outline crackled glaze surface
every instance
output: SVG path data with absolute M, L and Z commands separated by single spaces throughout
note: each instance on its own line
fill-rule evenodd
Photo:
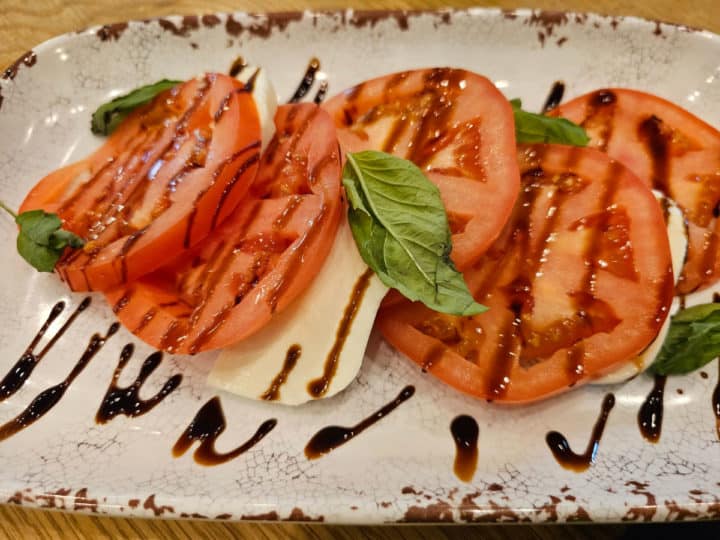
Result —
M 140 390 L 140 398 L 151 398 L 173 374 L 183 373 L 181 385 L 146 414 L 133 419 L 121 415 L 104 424 L 95 423 L 95 414 L 111 381 L 123 346 L 135 340 L 123 329 L 110 339 L 49 413 L 31 426 L 0 443 L 0 501 L 81 511 L 151 516 L 346 522 L 424 521 L 484 521 L 665 520 L 720 517 L 720 448 L 710 399 L 718 379 L 717 361 L 696 374 L 669 380 L 665 392 L 665 419 L 659 444 L 646 443 L 638 429 L 635 415 L 653 383 L 646 375 L 612 388 L 617 402 L 608 419 L 595 465 L 580 475 L 559 467 L 545 443 L 546 432 L 560 430 L 577 451 L 583 451 L 608 388 L 587 387 L 534 406 L 504 408 L 460 396 L 427 376 L 374 335 L 359 377 L 347 390 L 329 400 L 291 409 L 220 394 L 228 428 L 218 439 L 217 451 L 228 451 L 250 438 L 262 422 L 276 417 L 278 426 L 248 452 L 216 468 L 197 465 L 190 452 L 174 459 L 170 449 L 201 406 L 217 393 L 203 383 L 214 356 L 166 357 Z M 253 64 L 266 66 L 282 98 L 290 97 L 310 58 L 318 57 L 332 93 L 371 76 L 420 66 L 451 65 L 477 70 L 491 78 L 508 97 L 521 97 L 528 108 L 538 110 L 554 80 L 565 80 L 568 97 L 605 85 L 641 87 L 681 104 L 714 125 L 720 125 L 720 38 L 709 33 L 642 21 L 567 14 L 472 10 L 440 13 L 344 13 L 189 17 L 107 26 L 53 39 L 22 56 L 0 79 L 0 197 L 14 207 L 40 176 L 81 156 L 100 143 L 88 130 L 90 112 L 100 103 L 135 86 L 162 78 L 187 78 L 205 70 L 226 71 L 238 54 Z M 58 299 L 69 304 L 49 331 L 50 335 L 84 297 L 68 294 L 55 276 L 32 274 L 14 253 L 14 225 L 4 217 L 0 221 L 0 321 L 0 376 L 18 360 Z M 0 404 L 0 423 L 20 413 L 38 393 L 66 378 L 93 332 L 104 332 L 114 319 L 99 295 L 37 367 L 20 391 Z M 310 462 L 303 447 L 319 429 L 331 424 L 352 426 L 393 399 L 409 383 L 416 393 L 381 421 L 329 455 Z M 453 473 L 455 448 L 449 424 L 460 414 L 470 414 L 479 422 L 479 465 L 471 483 L 460 482 Z M 140 343 L 117 381 L 120 386 L 131 384 L 151 350 Z

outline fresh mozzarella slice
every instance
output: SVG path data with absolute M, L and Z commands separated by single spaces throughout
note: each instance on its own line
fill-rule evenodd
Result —
M 601 378 L 595 380 L 592 384 L 614 384 L 622 382 L 631 378 L 642 372 L 652 364 L 661 348 L 669 329 L 671 316 L 680 308 L 680 303 L 676 297 L 670 309 L 670 313 L 666 319 L 657 336 L 646 348 L 641 354 L 625 363 L 616 370 Z M 685 259 L 688 242 L 687 230 L 682 212 L 672 200 L 657 192 L 653 192 L 666 210 L 666 225 L 670 244 L 673 272 L 677 283 Z
M 251 66 L 247 66 L 238 74 L 237 79 L 247 84 L 252 79 L 252 94 L 256 104 L 259 115 L 262 135 L 262 150 L 266 148 L 273 136 L 275 131 L 274 117 L 278 104 L 277 94 L 264 69 Z
M 292 405 L 300 404 L 318 397 L 330 397 L 346 387 L 355 377 L 361 365 L 376 313 L 387 289 L 363 261 L 358 252 L 348 223 L 344 219 L 339 228 L 334 244 L 322 269 L 306 292 L 260 332 L 221 352 L 208 378 L 208 383 L 216 388 L 253 399 L 269 399 L 272 393 L 277 402 Z M 329 360 L 337 352 L 337 361 L 335 375 L 327 377 L 328 384 L 326 392 L 321 396 L 313 396 L 308 387 L 315 381 L 322 378 Z

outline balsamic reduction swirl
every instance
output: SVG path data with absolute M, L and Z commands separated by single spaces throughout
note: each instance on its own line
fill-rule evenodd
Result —
M 290 103 L 297 103 L 308 93 L 315 81 L 316 75 L 320 68 L 320 61 L 316 58 L 312 58 L 308 65 L 301 81 L 292 96 L 288 101 Z
M 599 444 L 610 412 L 615 404 L 615 399 L 614 394 L 610 393 L 605 396 L 602 404 L 600 415 L 593 429 L 590 440 L 585 452 L 581 455 L 573 452 L 567 440 L 561 433 L 554 431 L 549 432 L 546 437 L 546 441 L 557 461 L 565 468 L 578 472 L 582 472 L 589 468 L 594 462 L 599 448 Z
M 637 420 L 641 433 L 646 440 L 655 443 L 659 441 L 661 433 L 663 413 L 663 406 L 664 390 L 667 377 L 662 375 L 655 375 L 653 388 L 644 401 L 638 413 Z
M 22 355 L 0 382 L 0 401 L 4 401 L 18 391 L 29 377 L 36 366 L 72 324 L 79 314 L 87 308 L 91 302 L 90 297 L 85 297 L 68 319 L 52 337 L 39 353 L 35 354 L 34 350 L 50 326 L 58 317 L 65 308 L 65 301 L 59 301 L 52 308 L 47 318 Z
M 179 386 L 182 380 L 182 375 L 176 374 L 167 380 L 160 391 L 149 399 L 144 400 L 139 397 L 141 387 L 157 368 L 162 360 L 163 354 L 158 351 L 148 356 L 144 362 L 137 377 L 132 384 L 126 387 L 119 387 L 118 382 L 121 373 L 131 358 L 134 351 L 134 344 L 127 344 L 121 351 L 120 359 L 113 375 L 111 383 L 96 414 L 96 423 L 105 424 L 119 414 L 134 417 L 144 414 L 153 408 Z
M 415 390 L 414 386 L 408 385 L 401 391 L 395 399 L 368 417 L 352 427 L 330 426 L 323 428 L 314 435 L 305 447 L 305 454 L 307 458 L 311 460 L 319 458 L 346 443 L 383 418 L 401 404 L 411 398 L 414 394 Z
M 456 446 L 456 454 L 454 464 L 454 472 L 459 479 L 465 482 L 471 482 L 476 469 L 478 457 L 478 445 L 479 427 L 475 419 L 468 415 L 459 415 L 452 421 L 450 429 Z
M 40 419 L 58 403 L 70 385 L 84 369 L 109 338 L 119 330 L 119 323 L 115 322 L 108 328 L 106 335 L 93 334 L 85 350 L 67 377 L 61 382 L 45 390 L 36 396 L 30 404 L 17 416 L 0 427 L 0 441 L 7 439 Z
M 194 453 L 194 460 L 201 465 L 212 466 L 222 464 L 239 456 L 250 449 L 262 440 L 277 425 L 277 420 L 269 419 L 262 423 L 253 436 L 240 446 L 233 450 L 225 453 L 218 452 L 215 448 L 215 443 L 217 439 L 225 430 L 227 426 L 219 397 L 210 398 L 197 413 L 186 430 L 181 435 L 173 447 L 172 453 L 175 458 L 182 456 L 192 445 L 197 440 L 200 444 Z

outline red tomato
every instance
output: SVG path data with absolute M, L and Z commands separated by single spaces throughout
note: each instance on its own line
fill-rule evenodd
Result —
M 88 240 L 84 249 L 69 253 L 57 265 L 58 272 L 73 290 L 105 290 L 146 274 L 200 241 L 231 212 L 244 195 L 256 173 L 260 150 L 260 123 L 253 97 L 243 84 L 225 75 L 210 74 L 191 80 L 159 95 L 148 105 L 133 112 L 95 153 L 84 160 L 53 172 L 38 183 L 25 199 L 20 211 L 40 208 L 57 213 L 63 221 L 63 226 Z
M 137 336 L 156 348 L 175 353 L 194 353 L 230 345 L 259 330 L 305 289 L 318 272 L 333 242 L 344 208 L 341 198 L 341 159 L 334 127 L 328 115 L 313 103 L 281 106 L 276 113 L 276 136 L 262 156 L 257 177 L 248 195 L 227 220 L 198 246 L 150 274 L 106 294 L 119 320 Z
M 488 311 L 475 317 L 461 317 L 439 314 L 410 301 L 381 310 L 378 319 L 380 331 L 391 344 L 429 372 L 463 392 L 479 397 L 504 402 L 525 402 L 540 399 L 607 372 L 642 351 L 657 334 L 666 316 L 673 296 L 673 278 L 669 245 L 662 212 L 650 190 L 630 171 L 598 151 L 573 147 L 536 145 L 524 148 L 520 154 L 521 192 L 510 219 L 498 239 L 478 263 L 463 273 L 476 300 L 490 307 Z
M 720 132 L 680 107 L 653 95 L 626 89 L 603 89 L 577 98 L 557 108 L 550 114 L 563 116 L 584 126 L 591 138 L 591 144 L 624 164 L 649 185 L 663 192 L 678 203 L 684 212 L 688 222 L 689 240 L 688 254 L 677 288 L 678 293 L 685 294 L 715 283 L 720 277 L 720 176 Z
M 452 258 L 460 270 L 467 267 L 480 257 L 500 232 L 509 215 L 518 192 L 519 177 L 515 155 L 515 139 L 513 113 L 508 102 L 489 80 L 474 73 L 458 69 L 438 68 L 397 73 L 364 82 L 347 90 L 322 105 L 331 115 L 338 129 L 338 137 L 344 150 L 351 151 L 370 149 L 382 150 L 410 160 L 420 167 L 439 188 L 448 214 L 453 244 Z

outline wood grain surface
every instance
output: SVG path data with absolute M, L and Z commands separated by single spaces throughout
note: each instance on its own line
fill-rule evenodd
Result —
M 113 518 L 35 510 L 0 505 L 0 538 L 14 539 L 51 538 L 135 538 L 173 540 L 178 539 L 223 539 L 242 538 L 271 540 L 290 538 L 303 540 L 348 539 L 458 539 L 473 538 L 496 539 L 583 539 L 634 538 L 640 535 L 655 538 L 720 538 L 720 523 L 711 523 L 682 525 L 530 526 L 488 526 L 477 528 L 466 526 L 414 526 L 392 527 L 329 526 L 297 524 L 259 524 Z M 339 0 L 258 0 L 244 1 L 222 0 L 0 0 L 0 68 L 4 69 L 25 51 L 51 37 L 93 25 L 173 14 L 198 14 L 219 11 L 278 11 L 298 9 L 327 9 L 349 7 L 372 9 L 390 8 L 413 9 L 477 6 L 478 1 L 406 0 L 343 1 Z M 590 11 L 613 15 L 632 15 L 706 28 L 720 34 L 720 0 L 636 0 L 632 2 L 621 0 L 498 0 L 482 2 L 486 6 L 507 8 L 528 7 L 544 9 Z

